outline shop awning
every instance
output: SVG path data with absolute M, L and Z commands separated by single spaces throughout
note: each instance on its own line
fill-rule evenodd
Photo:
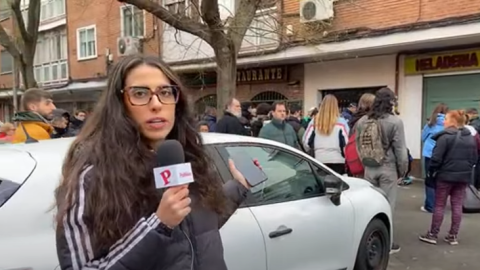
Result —
M 76 82 L 71 83 L 63 87 L 51 89 L 49 90 L 48 91 L 54 94 L 57 93 L 67 92 L 72 91 L 83 91 L 100 90 L 106 88 L 107 84 L 107 80 L 102 80 L 100 81 Z

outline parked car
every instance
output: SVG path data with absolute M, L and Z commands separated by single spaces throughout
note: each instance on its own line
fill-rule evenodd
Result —
M 267 181 L 251 190 L 246 201 L 221 230 L 227 265 L 230 270 L 331 270 L 335 269 L 362 270 L 372 269 L 383 270 L 387 268 L 392 235 L 391 210 L 385 194 L 364 180 L 338 175 L 305 153 L 274 141 L 257 138 L 211 133 L 202 135 L 205 146 L 214 162 L 218 175 L 225 181 L 232 178 L 227 165 L 228 157 L 236 151 L 243 151 L 257 159 L 268 177 Z M 0 269 L 59 269 L 55 247 L 54 212 L 50 210 L 54 204 L 54 190 L 60 179 L 63 159 L 74 138 L 65 138 L 32 143 L 0 146 Z

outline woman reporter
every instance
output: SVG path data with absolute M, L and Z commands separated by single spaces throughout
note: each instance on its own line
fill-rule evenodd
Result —
M 201 143 L 201 138 L 195 127 L 195 121 L 190 114 L 186 96 L 181 90 L 180 81 L 165 63 L 155 57 L 129 56 L 120 60 L 113 68 L 109 77 L 108 86 L 93 113 L 70 148 L 64 163 L 61 182 L 56 192 L 57 251 L 61 269 L 143 269 L 173 269 L 178 270 L 227 269 L 223 256 L 223 249 L 219 230 L 246 197 L 248 184 L 231 161 L 230 168 L 234 179 L 223 185 L 212 169 L 211 163 Z M 154 150 L 166 139 L 178 140 L 184 147 L 186 161 L 191 163 L 195 182 L 187 186 L 169 188 L 160 192 L 156 190 L 153 177 L 155 155 Z

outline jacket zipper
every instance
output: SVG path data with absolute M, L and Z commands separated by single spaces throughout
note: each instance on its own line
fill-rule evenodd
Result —
M 191 262 L 191 268 L 189 269 L 194 270 L 194 263 L 195 257 L 194 248 L 191 240 L 187 234 L 182 228 L 181 230 L 182 232 L 185 236 L 188 242 L 189 242 L 192 259 Z

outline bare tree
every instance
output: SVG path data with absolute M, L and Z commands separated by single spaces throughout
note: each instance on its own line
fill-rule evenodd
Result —
M 40 0 L 29 1 L 26 20 L 26 22 L 22 15 L 22 11 L 21 0 L 0 0 L 3 1 L 8 1 L 8 5 L 12 12 L 12 29 L 7 29 L 0 24 L 0 45 L 9 52 L 15 62 L 16 66 L 22 75 L 23 85 L 25 89 L 36 87 L 37 85 L 34 74 L 33 65 L 37 41 L 41 6 Z
M 240 0 L 235 2 L 239 3 L 234 15 L 226 22 L 221 19 L 218 0 L 199 0 L 190 2 L 196 9 L 202 20 L 197 20 L 193 17 L 189 17 L 182 13 L 174 13 L 168 10 L 160 4 L 164 1 L 141 0 L 117 0 L 120 2 L 131 4 L 152 14 L 164 22 L 170 25 L 178 30 L 186 32 L 198 37 L 210 45 L 213 49 L 215 56 L 217 79 L 217 106 L 219 109 L 231 98 L 235 96 L 236 84 L 237 59 L 243 39 L 256 14 L 257 9 L 261 8 L 263 0 Z

